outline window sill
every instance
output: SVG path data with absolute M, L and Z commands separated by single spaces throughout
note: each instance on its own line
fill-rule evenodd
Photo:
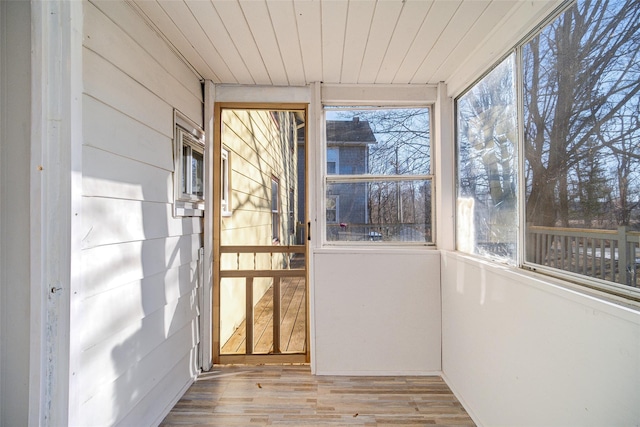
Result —
M 364 245 L 349 244 L 346 241 L 345 244 L 335 245 L 326 245 L 319 248 L 313 249 L 313 253 L 324 254 L 335 254 L 346 253 L 350 254 L 357 253 L 368 254 L 379 253 L 414 254 L 418 252 L 433 253 L 438 253 L 436 249 L 435 245 L 427 245 L 423 244 L 411 245 L 407 244 L 403 245 L 380 245 L 362 244 Z
M 199 202 L 176 201 L 174 204 L 174 217 L 204 217 L 204 202 Z
M 470 254 L 457 251 L 440 251 L 445 256 L 453 256 L 466 263 L 479 264 L 501 275 L 506 276 L 511 280 L 519 278 L 525 278 L 528 280 L 521 282 L 548 292 L 556 293 L 566 298 L 586 298 L 591 300 L 631 311 L 635 313 L 640 313 L 640 300 L 633 299 L 607 292 L 585 283 L 579 283 L 552 275 L 546 272 L 534 271 L 523 268 L 494 261 Z

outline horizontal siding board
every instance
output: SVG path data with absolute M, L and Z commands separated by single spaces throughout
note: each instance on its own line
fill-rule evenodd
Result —
M 185 236 L 164 238 L 102 246 L 83 250 L 81 255 L 82 269 L 81 273 L 84 281 L 84 285 L 81 297 L 97 294 L 133 281 L 157 274 L 181 265 L 190 263 L 198 258 L 198 251 L 202 244 L 202 235 L 186 235 Z
M 201 217 L 174 217 L 172 204 L 98 197 L 84 197 L 82 201 L 83 217 L 83 233 L 82 248 L 85 249 L 103 245 L 109 245 L 121 243 L 202 233 Z
M 158 382 L 138 403 L 125 417 L 120 420 L 118 424 L 123 427 L 137 425 L 158 425 L 169 412 L 172 407 L 177 403 L 189 386 L 193 383 L 198 372 L 197 367 L 197 348 L 193 348 L 180 359 L 163 378 L 158 380 Z M 178 392 L 173 394 L 167 393 L 168 390 L 178 390 Z M 156 415 L 160 412 L 160 416 Z
M 197 311 L 194 305 L 196 291 L 193 290 L 178 300 L 171 301 L 159 309 L 148 314 L 144 318 L 127 323 L 127 327 L 104 337 L 83 351 L 80 361 L 83 371 L 92 373 L 80 378 L 80 385 L 86 400 L 97 394 L 105 385 L 114 381 L 132 366 L 138 363 L 170 337 L 179 332 L 186 325 L 197 319 Z M 169 332 L 164 325 L 171 325 Z M 106 330 L 96 330 L 97 334 Z M 88 338 L 95 341 L 89 334 Z
M 85 30 L 84 46 L 98 54 L 130 77 L 161 98 L 168 104 L 173 105 L 197 123 L 202 124 L 202 97 L 191 93 L 162 66 L 163 62 L 176 60 L 174 55 L 159 58 L 155 58 L 150 55 L 134 40 L 98 9 L 89 4 L 85 9 L 85 17 L 84 22 Z M 194 74 L 189 80 L 197 80 Z M 119 46 L 115 50 L 113 46 Z
M 88 95 L 83 95 L 83 142 L 86 146 L 90 146 L 169 171 L 173 171 L 173 135 L 167 136 L 102 102 Z M 83 170 L 90 172 L 90 168 L 84 166 Z
M 109 62 L 94 52 L 85 48 L 83 52 L 83 58 L 84 92 L 153 129 L 157 130 L 166 136 L 172 138 L 174 126 L 173 121 L 173 107 L 158 96 L 124 73 Z
M 84 147 L 83 154 L 83 165 L 84 171 L 82 196 L 97 197 L 105 197 L 152 202 L 171 203 L 173 199 L 173 173 L 170 171 L 91 147 Z M 131 141 L 132 145 L 135 145 L 135 141 Z
M 145 22 L 141 18 L 133 7 L 128 3 L 123 1 L 103 0 L 90 0 L 92 4 L 100 10 L 119 26 L 130 38 L 134 40 L 151 56 L 160 62 L 165 69 L 192 94 L 198 98 L 202 98 L 202 89 L 200 78 L 186 62 L 162 39 L 160 35 Z
M 179 331 L 161 342 L 153 351 L 126 369 L 116 380 L 101 387 L 98 392 L 87 400 L 80 411 L 79 425 L 115 425 L 130 412 L 134 409 L 144 396 L 151 392 L 162 378 L 170 374 L 174 366 L 182 360 L 186 355 L 190 355 L 197 343 L 197 322 L 191 321 Z M 134 359 L 137 354 L 136 344 L 140 335 L 152 332 L 141 329 L 138 333 L 120 346 L 113 349 L 114 364 L 123 355 L 127 361 Z M 126 352 L 132 352 L 131 357 L 126 357 Z M 196 375 L 195 365 L 192 374 Z

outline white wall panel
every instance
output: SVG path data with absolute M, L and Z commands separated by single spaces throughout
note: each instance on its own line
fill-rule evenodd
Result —
M 417 375 L 422 374 L 437 374 L 441 371 L 440 347 L 440 255 L 438 251 L 382 250 L 351 249 L 319 250 L 314 254 L 314 330 L 315 342 L 311 343 L 314 350 L 316 374 L 380 375 L 389 374 Z
M 443 252 L 442 262 L 443 336 L 443 371 L 446 380 L 480 425 L 537 426 L 611 426 L 638 425 L 640 415 L 640 312 L 600 300 L 557 285 L 541 276 L 496 265 L 449 252 Z

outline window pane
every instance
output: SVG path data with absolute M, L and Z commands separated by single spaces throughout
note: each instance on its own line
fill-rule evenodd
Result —
M 339 196 L 332 195 L 326 196 L 326 221 L 329 223 L 336 223 L 338 220 L 338 211 L 337 213 L 338 198 Z
M 526 179 L 526 261 L 623 284 L 637 285 L 635 261 L 640 253 L 637 243 L 628 243 L 629 230 L 640 230 L 640 213 L 638 197 L 640 190 L 640 123 L 637 118 L 640 107 L 640 42 L 640 10 L 636 0 L 610 1 L 579 1 L 548 26 L 523 48 L 523 59 Z M 617 234 L 606 234 L 601 230 L 618 230 Z
M 327 184 L 327 213 L 326 236 L 328 241 L 369 241 L 392 242 L 414 242 L 427 243 L 431 242 L 431 180 L 409 180 L 407 181 L 384 181 L 333 183 Z M 339 223 L 332 223 L 333 217 L 339 213 Z
M 332 109 L 326 113 L 327 173 L 345 175 L 374 174 L 381 175 L 430 175 L 430 141 L 429 110 L 425 108 L 413 109 L 359 109 L 342 110 Z
M 228 151 L 222 148 L 221 157 L 221 210 L 226 213 L 230 211 L 229 188 L 230 187 L 229 182 L 229 158 Z
M 188 174 L 191 169 L 189 166 L 189 160 L 191 156 L 191 148 L 185 144 L 182 148 L 182 163 L 181 180 L 182 194 L 189 194 L 189 178 Z
M 516 261 L 516 249 L 518 217 L 517 212 L 517 127 L 516 122 L 515 55 L 511 55 L 458 100 L 457 107 L 458 189 L 457 208 L 457 248 L 465 252 L 500 257 L 512 263 Z
M 204 167 L 203 154 L 192 149 L 192 189 L 191 193 L 201 199 L 202 199 L 204 194 L 203 189 L 203 171 Z

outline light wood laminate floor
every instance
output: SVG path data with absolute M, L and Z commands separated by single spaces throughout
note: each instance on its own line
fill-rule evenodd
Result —
M 390 377 L 312 376 L 308 366 L 231 366 L 227 367 L 214 367 L 211 371 L 202 374 L 164 420 L 161 426 L 259 426 L 278 425 L 301 426 L 329 425 L 336 426 L 414 426 L 441 425 L 474 426 L 473 422 L 442 379 L 438 377 Z

